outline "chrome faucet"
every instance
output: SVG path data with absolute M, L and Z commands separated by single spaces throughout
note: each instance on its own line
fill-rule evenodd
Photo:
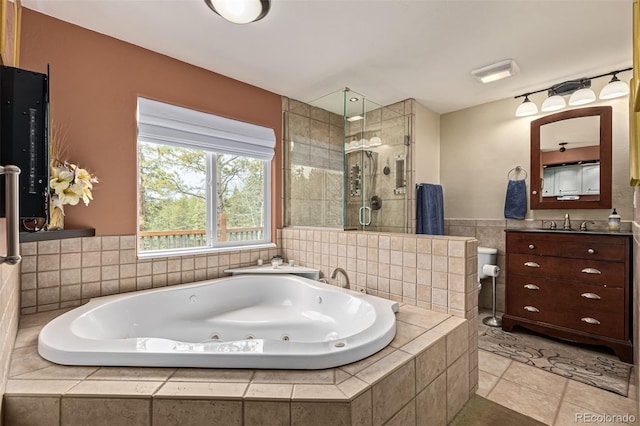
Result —
M 563 229 L 566 230 L 572 230 L 571 225 L 569 213 L 566 213 L 564 218 L 564 222 Z
M 339 267 L 335 269 L 334 270 L 331 275 L 331 279 L 336 279 L 338 273 L 341 273 L 344 277 L 344 283 L 340 283 L 342 288 L 350 289 L 350 281 L 347 272 L 342 268 Z
M 549 229 L 552 230 L 553 230 L 557 229 L 557 225 L 556 225 L 555 221 L 551 220 L 551 221 L 544 220 L 543 223 L 549 223 L 550 225 Z
M 595 222 L 591 221 L 583 221 L 580 226 L 580 231 L 588 231 L 587 226 L 587 224 L 595 224 Z

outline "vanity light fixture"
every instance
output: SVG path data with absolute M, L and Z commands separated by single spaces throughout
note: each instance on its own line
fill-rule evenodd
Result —
M 479 68 L 471 71 L 471 74 L 482 83 L 488 83 L 509 77 L 520 71 L 515 61 L 508 59 Z
M 579 106 L 588 104 L 593 102 L 596 100 L 596 96 L 593 90 L 589 87 L 582 87 L 576 91 L 570 96 L 568 104 L 571 106 Z
M 611 81 L 607 85 L 603 87 L 599 95 L 600 99 L 611 99 L 619 97 L 629 95 L 629 86 L 625 82 L 621 81 L 617 78 L 617 73 L 613 73 Z
M 557 111 L 566 107 L 566 102 L 564 98 L 554 92 L 550 91 L 549 97 L 542 103 L 541 107 L 541 111 L 548 112 Z
M 208 7 L 227 21 L 238 24 L 245 24 L 257 21 L 265 17 L 270 9 L 270 0 L 204 0 Z
M 597 98 L 595 93 L 591 88 L 591 80 L 602 77 L 608 76 L 612 76 L 611 81 L 601 90 L 599 99 L 606 100 L 628 95 L 629 91 L 628 85 L 617 78 L 617 74 L 623 72 L 633 70 L 630 66 L 629 68 L 618 70 L 595 76 L 562 82 L 547 88 L 535 91 L 528 92 L 514 97 L 517 98 L 525 97 L 524 102 L 518 106 L 515 115 L 519 117 L 533 115 L 538 112 L 537 105 L 528 99 L 529 96 L 536 93 L 544 92 L 548 92 L 548 97 L 543 103 L 541 107 L 541 111 L 546 112 L 558 111 L 567 105 L 563 97 L 571 94 L 568 104 L 571 106 L 579 106 L 594 102 Z
M 527 94 L 522 104 L 520 104 L 516 111 L 516 116 L 521 117 L 533 115 L 537 113 L 538 111 L 537 105 L 529 99 Z

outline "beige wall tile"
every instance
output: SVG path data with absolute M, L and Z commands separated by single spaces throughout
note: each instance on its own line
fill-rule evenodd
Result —
M 18 426 L 49 425 L 54 426 L 59 424 L 60 418 L 60 398 L 56 397 L 31 397 L 18 396 L 14 397 L 4 397 L 4 424 L 14 426 Z
M 168 397 L 195 398 L 206 397 L 208 398 L 241 399 L 248 385 L 247 383 L 219 382 L 185 382 L 169 381 L 163 385 L 155 394 L 156 398 L 161 396 Z
M 200 426 L 205 425 L 222 426 L 242 425 L 243 409 L 241 401 L 210 400 L 170 399 L 158 398 L 153 400 L 153 426 Z
M 434 380 L 422 391 L 416 396 L 416 424 L 420 426 L 425 426 L 444 425 L 448 424 L 447 417 L 447 384 L 446 375 L 444 372 Z
M 291 402 L 291 426 L 321 425 L 344 426 L 351 424 L 351 408 L 349 403 L 333 403 L 311 402 Z
M 413 399 L 406 405 L 386 423 L 386 426 L 399 426 L 414 425 L 416 422 L 416 403 L 415 399 Z
M 439 339 L 417 356 L 415 360 L 416 366 L 416 391 L 419 392 L 429 385 L 434 379 L 442 374 L 446 368 L 446 348 L 445 339 Z
M 151 399 L 145 399 L 95 398 L 85 398 L 63 397 L 61 403 L 61 424 L 72 426 L 84 426 L 88 425 L 97 426 L 108 426 L 116 424 L 125 424 L 129 426 L 147 426 L 151 423 L 150 413 Z
M 290 425 L 290 412 L 291 408 L 289 402 L 259 401 L 244 401 L 244 418 L 243 424 L 246 426 L 286 426 Z
M 395 371 L 390 376 L 386 377 L 372 387 L 373 425 L 381 425 L 390 419 L 406 404 L 415 397 L 415 362 L 411 360 Z
M 447 368 L 446 374 L 447 384 L 447 419 L 449 423 L 468 401 L 469 395 L 469 371 L 468 352 L 461 356 Z

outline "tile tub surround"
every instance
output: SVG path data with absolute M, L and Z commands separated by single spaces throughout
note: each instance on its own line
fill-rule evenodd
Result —
M 477 345 L 477 242 L 474 238 L 365 232 L 288 227 L 277 231 L 278 249 L 236 251 L 205 255 L 138 260 L 135 254 L 135 236 L 106 236 L 35 242 L 21 244 L 23 259 L 21 263 L 21 314 L 27 314 L 77 306 L 94 297 L 228 276 L 223 271 L 228 268 L 253 265 L 258 257 L 266 259 L 279 253 L 286 259 L 292 259 L 299 265 L 319 269 L 323 277 L 328 278 L 335 267 L 343 267 L 348 273 L 354 290 L 366 289 L 370 294 L 470 320 L 468 338 L 471 351 L 469 359 L 469 380 L 474 391 L 478 381 Z
M 89 237 L 22 243 L 21 248 L 22 260 L 20 265 L 21 275 L 21 314 L 27 314 L 78 306 L 95 297 L 186 283 L 228 276 L 224 269 L 254 265 L 259 257 L 266 260 L 279 253 L 278 249 L 249 249 L 208 254 L 148 259 L 136 259 L 136 235 L 124 236 Z
M 389 346 L 367 359 L 337 368 L 322 370 L 247 370 L 156 368 L 72 367 L 55 365 L 39 357 L 36 350 L 37 334 L 43 325 L 62 311 L 55 311 L 22 316 L 4 399 L 4 422 L 11 425 L 126 424 L 134 425 L 249 424 L 289 425 L 322 424 L 417 424 L 446 425 L 467 401 L 472 392 L 468 369 L 471 350 L 467 336 L 470 322 L 464 319 L 403 304 L 397 316 L 397 335 Z

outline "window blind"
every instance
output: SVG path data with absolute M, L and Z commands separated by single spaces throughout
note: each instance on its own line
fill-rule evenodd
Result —
M 240 155 L 265 160 L 270 160 L 274 157 L 275 133 L 273 129 L 169 104 L 139 97 L 138 102 L 138 139 L 145 142 L 170 144 L 171 145 L 235 155 Z

